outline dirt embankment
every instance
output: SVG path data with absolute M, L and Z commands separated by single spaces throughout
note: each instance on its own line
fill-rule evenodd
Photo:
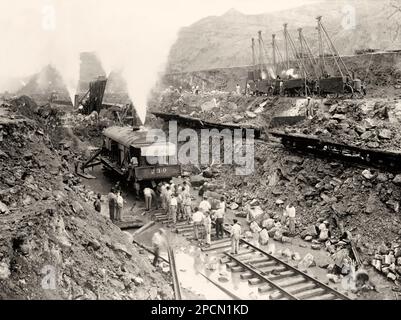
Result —
M 0 159 L 0 298 L 7 299 L 167 299 L 172 298 L 172 290 L 167 280 L 158 273 L 154 272 L 146 255 L 136 249 L 130 240 L 130 236 L 111 223 L 107 217 L 94 211 L 93 206 L 94 192 L 85 188 L 75 176 L 70 173 L 69 164 L 54 147 L 52 140 L 45 128 L 38 122 L 11 110 L 22 106 L 17 104 L 8 108 L 0 107 Z

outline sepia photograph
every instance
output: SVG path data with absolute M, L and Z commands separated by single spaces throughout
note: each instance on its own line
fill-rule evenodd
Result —
M 128 301 L 138 304 L 138 319 L 235 316 L 249 317 L 278 300 L 399 301 L 401 290 L 401 0 L 167 0 L 24 0 L 20 1 L 0 0 L 0 259 L 0 300 L 87 300 Z

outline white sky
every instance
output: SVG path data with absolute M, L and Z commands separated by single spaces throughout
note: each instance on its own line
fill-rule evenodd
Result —
M 285 9 L 305 4 L 314 0 L 163 0 L 0 0 L 0 34 L 1 44 L 0 55 L 0 92 L 2 91 L 1 80 L 7 77 L 17 77 L 26 76 L 38 71 L 50 62 L 58 68 L 69 86 L 74 87 L 78 79 L 79 61 L 78 56 L 80 51 L 97 51 L 107 72 L 116 67 L 123 67 L 130 93 L 138 96 L 138 88 L 144 92 L 141 97 L 136 97 L 138 105 L 146 103 L 145 96 L 154 83 L 166 60 L 170 47 L 175 41 L 179 28 L 191 24 L 204 17 L 211 15 L 220 15 L 233 8 L 248 14 L 254 14 Z

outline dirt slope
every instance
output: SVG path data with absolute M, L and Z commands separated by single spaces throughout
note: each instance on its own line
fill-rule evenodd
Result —
M 172 290 L 167 280 L 153 270 L 147 257 L 133 246 L 128 235 L 112 224 L 107 217 L 94 211 L 92 204 L 95 194 L 83 186 L 78 179 L 69 173 L 68 164 L 54 148 L 44 128 L 37 122 L 20 115 L 2 106 L 0 110 L 0 130 L 3 134 L 0 143 L 0 298 L 7 299 L 165 299 L 172 298 Z

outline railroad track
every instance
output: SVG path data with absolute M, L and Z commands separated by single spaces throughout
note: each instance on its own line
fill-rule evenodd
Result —
M 182 300 L 182 296 L 181 287 L 179 282 L 178 277 L 176 266 L 175 257 L 174 253 L 171 247 L 172 246 L 168 246 L 168 251 L 167 249 L 169 259 L 170 269 L 172 277 L 173 282 L 173 286 L 175 298 L 175 300 Z
M 270 254 L 248 242 L 241 239 L 239 253 L 234 255 L 230 253 L 231 243 L 229 237 L 213 241 L 211 246 L 207 248 L 202 248 L 203 253 L 212 254 L 220 257 L 219 262 L 226 265 L 227 269 L 231 272 L 240 274 L 240 279 L 248 282 L 249 286 L 253 287 L 257 286 L 259 294 L 263 295 L 267 295 L 268 299 L 275 300 L 350 300 L 350 298 L 284 261 Z M 185 222 L 178 222 L 176 225 L 176 232 L 188 239 L 193 239 L 193 227 Z M 164 213 L 159 213 L 154 216 L 156 220 L 163 223 L 170 223 Z
M 328 158 L 331 159 L 336 158 L 343 161 L 357 165 L 361 165 L 369 167 L 375 167 L 391 171 L 397 172 L 401 171 L 401 152 L 397 151 L 371 149 L 325 140 L 313 135 L 295 134 L 288 134 L 284 132 L 276 131 L 269 131 L 268 133 L 273 136 L 280 139 L 283 146 L 290 150 L 295 150 L 302 153 L 311 154 L 324 158 Z

